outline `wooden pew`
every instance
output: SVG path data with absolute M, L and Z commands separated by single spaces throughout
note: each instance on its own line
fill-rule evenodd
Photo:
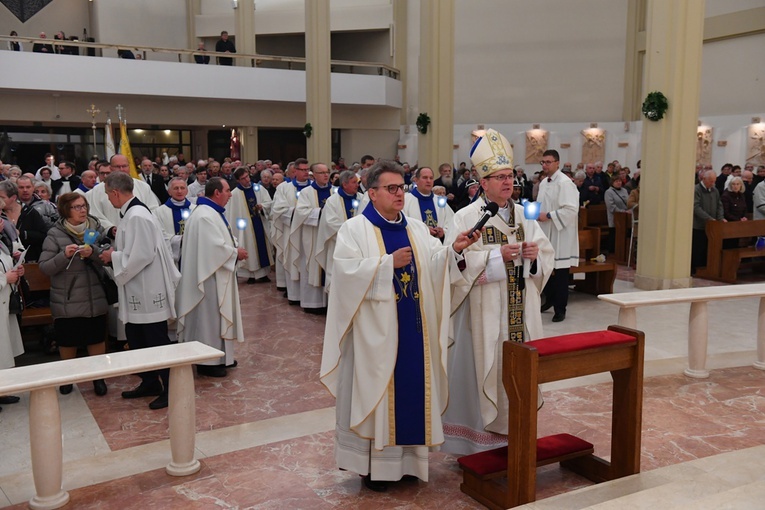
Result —
M 761 220 L 753 221 L 724 222 L 709 220 L 705 228 L 708 241 L 707 260 L 706 267 L 697 269 L 696 277 L 732 283 L 736 282 L 738 269 L 743 259 L 765 256 L 765 254 L 754 250 L 753 245 L 743 248 L 737 248 L 723 249 L 723 243 L 724 239 L 738 239 L 755 238 L 759 236 L 765 236 L 765 221 Z M 724 270 L 722 264 L 726 265 Z
M 27 281 L 32 292 L 44 293 L 45 292 L 49 293 L 50 289 L 50 280 L 48 276 L 41 271 L 37 263 L 26 263 L 24 266 L 25 272 L 24 277 Z M 37 307 L 33 308 L 25 307 L 21 317 L 21 327 L 34 326 L 46 326 L 54 323 L 49 305 L 48 307 Z
M 597 204 L 595 205 L 590 205 L 580 207 L 578 221 L 578 227 L 580 230 L 589 227 L 596 227 L 600 229 L 601 243 L 606 242 L 608 237 L 608 224 L 607 213 L 605 204 Z
M 626 265 L 629 248 L 630 231 L 632 227 L 632 214 L 627 212 L 614 211 L 614 225 L 615 233 L 614 252 L 611 258 L 618 264 Z
M 30 508 L 56 509 L 67 504 L 70 496 L 62 488 L 63 455 L 60 411 L 58 397 L 58 386 L 71 384 L 165 368 L 170 368 L 168 422 L 170 439 L 171 461 L 166 468 L 166 474 L 173 476 L 186 476 L 197 472 L 201 467 L 200 462 L 194 458 L 195 442 L 195 397 L 192 365 L 220 357 L 224 353 L 197 341 L 156 347 L 134 350 L 0 370 L 0 395 L 8 395 L 30 390 L 29 422 L 32 469 L 36 493 L 29 503 Z
M 570 275 L 585 273 L 585 280 L 571 280 L 577 291 L 595 295 L 602 294 L 609 294 L 613 292 L 613 286 L 616 276 L 616 264 L 610 261 L 602 262 L 594 262 L 590 259 L 597 257 L 600 253 L 600 245 L 601 237 L 599 228 L 593 227 L 578 230 L 580 255 L 579 266 L 570 268 Z
M 461 457 L 457 460 L 463 468 L 462 491 L 493 510 L 510 508 L 536 500 L 536 468 L 540 465 L 556 462 L 597 483 L 638 473 L 640 469 L 644 348 L 644 336 L 642 332 L 611 325 L 608 330 L 555 337 L 525 343 L 503 342 L 503 383 L 509 400 L 508 447 Z M 537 439 L 537 397 L 539 384 L 599 373 L 609 371 L 613 377 L 611 460 L 607 461 L 594 455 L 592 444 L 566 433 Z M 548 454 L 548 458 L 540 459 L 540 452 Z

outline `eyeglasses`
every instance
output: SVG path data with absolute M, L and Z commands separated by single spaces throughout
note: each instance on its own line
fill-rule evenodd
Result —
M 515 177 L 511 174 L 507 174 L 503 175 L 497 175 L 487 176 L 486 179 L 493 179 L 499 182 L 505 182 L 513 179 Z
M 70 207 L 73 211 L 74 210 L 78 211 L 87 210 L 87 205 L 85 204 L 81 204 L 79 205 L 74 205 Z
M 374 188 L 385 188 L 389 193 L 395 195 L 400 191 L 404 192 L 405 184 L 397 184 L 399 185 L 392 184 L 394 185 L 381 186 L 377 186 Z
M 542 160 L 540 163 L 540 165 L 544 166 L 545 165 L 551 165 L 557 161 L 553 160 Z

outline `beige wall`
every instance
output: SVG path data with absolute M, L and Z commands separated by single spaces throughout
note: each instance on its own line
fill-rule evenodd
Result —
M 91 29 L 89 20 L 88 7 L 89 2 L 81 0 L 57 0 L 50 3 L 34 16 L 24 23 L 14 16 L 4 5 L 0 4 L 0 34 L 8 35 L 12 29 L 16 31 L 20 37 L 37 37 L 40 32 L 46 32 L 47 38 L 52 39 L 54 34 L 59 31 L 64 31 L 67 36 L 75 36 L 82 38 L 83 28 L 87 28 L 90 36 Z M 7 49 L 4 42 L 1 49 Z M 29 46 L 25 51 L 32 51 Z
M 381 157 L 387 159 L 392 159 L 396 154 L 399 135 L 398 130 L 373 130 L 344 130 L 341 134 L 341 156 L 344 157 L 347 165 L 353 162 L 358 162 L 363 155 L 368 154 L 372 155 L 376 158 Z

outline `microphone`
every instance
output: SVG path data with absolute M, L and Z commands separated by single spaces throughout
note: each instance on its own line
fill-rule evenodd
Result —
M 494 202 L 490 202 L 482 209 L 485 211 L 483 215 L 473 228 L 468 232 L 468 237 L 472 237 L 475 231 L 480 230 L 488 221 L 492 217 L 496 215 L 499 209 L 499 205 Z

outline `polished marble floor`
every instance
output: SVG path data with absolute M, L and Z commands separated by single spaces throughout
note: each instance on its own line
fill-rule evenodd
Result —
M 461 474 L 452 455 L 431 453 L 430 483 L 402 482 L 383 495 L 361 488 L 359 476 L 335 469 L 332 452 L 333 399 L 318 381 L 324 318 L 303 313 L 299 308 L 290 306 L 273 285 L 239 285 L 248 340 L 237 348 L 238 366 L 224 379 L 197 377 L 197 456 L 204 466 L 198 474 L 180 479 L 163 473 L 169 457 L 166 411 L 149 411 L 146 400 L 122 400 L 118 393 L 138 383 L 134 376 L 108 380 L 109 394 L 97 398 L 91 384 L 80 384 L 72 394 L 61 397 L 64 445 L 64 485 L 73 500 L 66 508 L 86 509 L 247 508 L 483 508 L 459 491 Z M 724 454 L 731 455 L 765 443 L 765 372 L 753 369 L 758 303 L 754 300 L 736 300 L 712 305 L 708 367 L 712 369 L 710 379 L 696 380 L 682 376 L 686 354 L 688 304 L 639 309 L 637 326 L 646 332 L 646 372 L 643 429 L 642 476 L 670 466 Z M 603 375 L 551 384 L 545 388 L 546 405 L 540 412 L 540 433 L 568 431 L 596 443 L 596 452 L 606 455 L 610 428 L 610 385 Z M 22 395 L 22 403 L 6 406 L 0 414 L 0 505 L 23 509 L 34 492 L 28 448 L 28 395 Z M 546 336 L 598 329 L 616 322 L 617 308 L 591 296 L 573 293 L 566 321 L 552 324 L 550 311 L 543 315 Z M 557 501 L 557 495 L 592 483 L 551 465 L 539 473 L 538 504 Z M 633 291 L 631 271 L 621 267 L 614 291 Z M 584 508 L 583 504 L 564 503 L 549 508 Z M 760 460 L 759 471 L 765 472 L 765 461 Z M 740 491 L 759 494 L 755 487 Z

